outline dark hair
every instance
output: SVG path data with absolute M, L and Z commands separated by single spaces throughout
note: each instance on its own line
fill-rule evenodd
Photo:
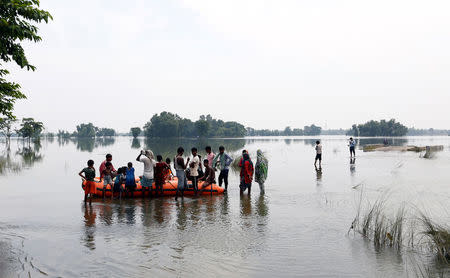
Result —
M 224 146 L 220 146 L 219 149 L 219 151 L 224 150 L 225 150 L 225 147 Z
M 190 150 L 193 152 L 195 151 L 196 153 L 198 151 L 196 147 L 194 147 Z
M 208 163 L 209 165 L 209 160 L 208 159 L 204 159 L 203 161 L 204 163 Z
M 157 161 L 160 162 L 164 159 L 163 158 L 161 155 L 157 155 Z
M 180 146 L 177 150 L 178 155 L 179 154 L 184 152 L 184 149 L 181 147 Z
M 112 158 L 112 155 L 108 153 L 107 155 L 106 153 L 106 158 Z
M 242 154 L 248 153 L 248 151 L 244 149 L 243 151 L 242 149 Z
M 207 151 L 211 151 L 211 146 L 206 146 L 205 149 Z
M 166 158 L 165 162 L 168 164 L 172 163 L 171 162 L 171 159 L 170 158 Z
M 125 174 L 126 172 L 127 167 L 120 167 L 117 171 L 118 174 Z
M 127 166 L 130 168 L 133 166 L 132 162 L 128 162 Z
M 87 161 L 87 165 L 89 166 L 93 166 L 94 165 L 94 161 L 90 159 L 90 160 Z
M 111 162 L 106 162 L 105 164 L 105 168 L 106 167 L 112 166 Z
M 320 144 L 320 141 L 318 140 L 317 139 L 316 144 Z
M 353 137 L 350 137 L 350 140 L 353 140 Z

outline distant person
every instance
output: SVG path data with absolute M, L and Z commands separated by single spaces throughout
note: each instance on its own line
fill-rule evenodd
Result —
M 225 184 L 225 192 L 227 192 L 228 185 L 228 181 L 229 167 L 233 160 L 229 155 L 225 153 L 225 149 L 224 146 L 220 146 L 219 149 L 219 154 L 217 154 L 213 160 L 213 166 L 215 169 L 218 163 L 220 167 L 219 182 L 219 186 L 222 186 L 223 181 Z
M 136 188 L 135 171 L 135 170 L 132 163 L 130 162 L 128 162 L 127 166 L 125 169 L 126 180 L 125 181 L 125 186 L 131 194 L 132 195 Z
M 155 170 L 154 174 L 155 180 L 156 194 L 160 193 L 162 197 L 163 193 L 163 186 L 165 183 L 165 172 L 167 171 L 168 167 L 167 163 L 163 161 L 163 157 L 161 155 L 157 155 L 157 162 L 155 166 Z
M 317 166 L 317 161 L 319 161 L 319 168 L 321 168 L 322 156 L 322 146 L 320 142 L 321 141 L 316 141 L 316 145 L 315 147 L 316 153 L 315 162 L 314 164 L 316 168 Z
M 114 193 L 119 193 L 119 199 L 121 199 L 122 195 L 123 189 L 122 185 L 124 185 L 126 180 L 126 171 L 127 167 L 122 167 L 117 170 L 117 174 L 114 181 L 113 194 L 114 196 Z
M 190 149 L 193 157 L 189 164 L 189 160 L 188 160 L 190 176 L 192 177 L 192 183 L 195 195 L 197 195 L 198 191 L 198 185 L 199 169 L 200 159 L 197 153 L 197 148 L 193 147 L 195 148 Z
M 87 167 L 83 169 L 79 172 L 79 176 L 84 180 L 86 181 L 84 190 L 85 192 L 84 202 L 86 203 L 87 201 L 88 195 L 89 197 L 89 203 L 92 204 L 92 199 L 94 195 L 95 193 L 96 195 L 96 185 L 95 180 L 96 172 L 94 166 L 94 161 L 92 160 L 88 160 L 87 163 Z M 84 176 L 82 175 L 84 172 Z
M 151 195 L 152 187 L 154 176 L 154 168 L 156 164 L 156 162 L 154 159 L 154 155 L 152 151 L 150 150 L 142 150 L 138 157 L 135 159 L 138 161 L 144 163 L 144 168 L 143 175 L 141 180 L 142 192 L 143 197 L 145 197 L 145 191 L 149 191 L 149 198 Z
M 349 144 L 350 153 L 350 157 L 355 156 L 357 155 L 355 155 L 355 151 L 356 141 L 352 138 L 354 137 L 350 137 Z
M 204 159 L 203 164 L 205 168 L 204 175 L 200 180 L 204 181 L 201 188 L 200 189 L 200 194 L 203 192 L 205 187 L 212 186 L 215 182 L 215 172 L 213 168 L 209 165 L 209 161 L 208 159 Z
M 206 155 L 206 159 L 208 159 L 208 163 L 210 167 L 213 167 L 213 162 L 215 155 L 212 151 L 212 150 L 211 146 L 207 146 L 205 147 Z M 206 173 L 206 170 L 205 171 Z
M 248 189 L 248 193 L 250 196 L 251 192 L 251 187 L 253 178 L 254 170 L 253 162 L 252 162 L 248 153 L 244 153 L 246 154 L 243 154 L 243 158 L 242 165 L 240 173 L 240 181 L 241 179 L 240 186 L 240 194 L 243 194 L 246 189 Z
M 112 192 L 113 186 L 113 180 L 114 174 L 111 162 L 106 162 L 105 165 L 106 168 L 101 172 L 100 179 L 101 181 L 103 178 L 103 198 L 105 198 L 106 191 L 107 187 L 109 184 Z
M 389 144 L 388 140 L 386 139 L 388 138 L 384 138 L 383 142 L 384 146 L 388 146 Z
M 268 173 L 268 159 L 267 159 L 262 151 L 258 149 L 257 152 L 257 160 L 255 166 L 255 180 L 259 185 L 261 194 L 265 192 L 264 184 L 266 179 L 267 179 Z
M 106 167 L 106 163 L 108 162 L 111 163 L 111 167 L 113 172 L 117 172 L 116 171 L 111 161 L 112 161 L 112 155 L 108 153 L 106 156 L 106 158 L 101 164 L 99 168 L 99 173 L 101 174 Z
M 177 200 L 180 193 L 182 198 L 184 197 L 184 191 L 187 187 L 187 181 L 185 172 L 186 166 L 183 156 L 184 152 L 184 149 L 180 146 L 177 150 L 177 155 L 174 160 L 174 167 L 175 169 L 178 182 L 175 200 Z

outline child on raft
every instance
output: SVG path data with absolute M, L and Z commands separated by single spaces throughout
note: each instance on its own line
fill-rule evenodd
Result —
M 94 161 L 92 160 L 88 160 L 87 165 L 89 167 L 87 167 L 83 169 L 79 172 L 79 176 L 84 180 L 86 181 L 84 191 L 85 189 L 85 194 L 84 201 L 86 204 L 88 196 L 89 196 L 89 204 L 92 204 L 92 200 L 93 196 L 96 192 L 96 187 L 95 180 L 96 172 L 94 166 Z M 84 172 L 84 176 L 82 175 Z
M 114 173 L 113 171 L 111 162 L 106 162 L 105 164 L 105 168 L 101 173 L 100 180 L 104 179 L 103 180 L 103 198 L 105 198 L 105 196 L 107 185 L 109 185 L 112 192 L 113 186 L 113 179 Z
M 117 170 L 117 175 L 114 181 L 113 193 L 112 199 L 114 195 L 114 193 L 119 193 L 119 199 L 121 199 L 122 194 L 123 190 L 122 186 L 125 182 L 126 181 L 126 177 L 125 175 L 127 167 L 122 167 Z
M 126 177 L 125 184 L 127 191 L 130 195 L 131 198 L 136 188 L 135 174 L 135 170 L 132 163 L 130 162 L 129 161 L 125 170 Z
M 213 168 L 209 165 L 209 159 L 204 159 L 203 164 L 205 168 L 204 175 L 204 176 L 199 180 L 204 181 L 201 188 L 200 189 L 200 194 L 202 194 L 202 193 L 206 187 L 211 186 L 215 183 L 215 172 Z

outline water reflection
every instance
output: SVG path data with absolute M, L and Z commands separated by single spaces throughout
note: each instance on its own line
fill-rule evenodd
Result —
M 131 148 L 135 149 L 139 149 L 141 148 L 141 144 L 139 139 L 135 138 L 132 139 Z
M 96 246 L 95 245 L 95 234 L 96 226 L 95 228 L 96 218 L 96 214 L 94 209 L 92 205 L 83 205 L 84 219 L 84 234 L 82 240 L 84 244 L 84 246 L 91 250 L 95 250 Z
M 8 144 L 6 149 L 0 154 L 0 175 L 6 175 L 8 172 L 17 173 L 21 172 L 24 168 L 30 168 L 34 166 L 38 162 L 42 162 L 44 157 L 40 152 L 41 146 L 40 141 L 36 141 L 36 142 L 30 145 L 26 144 L 19 145 L 16 152 L 12 155 L 10 146 Z
M 92 152 L 95 148 L 113 145 L 115 142 L 115 137 L 97 137 L 95 138 L 75 138 L 69 139 L 77 143 L 76 144 L 77 150 L 88 152 Z M 60 140 L 64 145 L 65 141 Z
M 350 158 L 350 172 L 353 177 L 356 171 L 356 158 L 352 157 L 354 158 Z
M 323 168 L 315 166 L 317 167 L 315 167 L 316 175 L 316 184 L 317 186 L 321 186 L 322 184 L 322 169 Z

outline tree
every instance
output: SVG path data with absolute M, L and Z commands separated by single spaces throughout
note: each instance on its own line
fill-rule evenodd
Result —
M 99 128 L 95 127 L 96 132 L 96 136 L 101 137 L 110 137 L 115 136 L 116 133 L 114 129 L 110 128 Z
M 206 137 L 208 134 L 210 128 L 210 124 L 207 120 L 203 119 L 201 119 L 197 121 L 196 120 L 195 125 L 196 129 L 199 136 L 204 137 Z
M 76 130 L 77 128 L 76 135 L 77 137 L 88 138 L 90 138 L 95 137 L 97 128 L 91 123 L 86 124 L 82 123 L 83 124 L 77 125 Z
M 8 142 L 12 134 L 12 127 L 16 120 L 11 118 L 0 118 L 0 130 L 4 135 L 6 138 Z
M 23 48 L 20 43 L 26 40 L 36 42 L 40 41 L 41 37 L 37 35 L 38 28 L 32 24 L 44 21 L 47 23 L 52 17 L 49 12 L 39 9 L 39 0 L 0 0 L 0 59 L 6 62 L 13 61 L 22 68 L 35 71 L 35 66 L 31 65 L 28 61 Z M 10 73 L 4 69 L 0 69 L 0 115 L 4 115 L 8 118 L 14 118 L 12 113 L 15 100 L 27 98 L 20 90 L 20 85 L 16 83 L 7 81 L 4 77 Z
M 140 127 L 134 127 L 130 129 L 130 132 L 134 138 L 136 138 L 140 135 L 142 131 Z
M 354 136 L 385 136 L 383 137 L 390 136 L 403 136 L 407 134 L 408 128 L 395 120 L 396 119 L 392 119 L 388 121 L 385 120 L 377 121 L 372 120 L 363 124 L 356 125 L 356 124 L 353 125 L 350 133 Z
M 42 132 L 44 128 L 44 126 L 42 122 L 38 122 L 36 121 L 32 118 L 23 118 L 21 123 L 21 127 L 17 132 L 22 138 L 26 138 L 30 141 L 31 138 L 38 138 Z

